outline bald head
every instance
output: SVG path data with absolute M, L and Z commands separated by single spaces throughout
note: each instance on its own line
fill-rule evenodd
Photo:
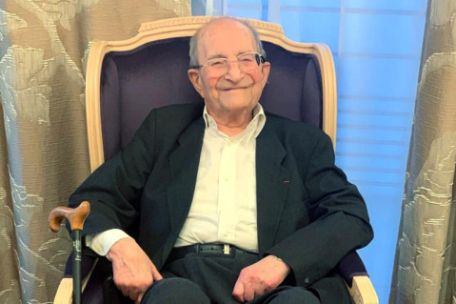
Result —
M 190 67 L 196 67 L 200 64 L 198 60 L 198 55 L 199 43 L 201 39 L 207 32 L 216 27 L 222 24 L 228 24 L 245 28 L 249 32 L 256 47 L 256 51 L 262 55 L 266 58 L 266 53 L 263 48 L 261 41 L 257 32 L 248 22 L 231 17 L 219 17 L 211 20 L 200 28 L 191 38 L 190 43 L 189 58 L 190 56 Z

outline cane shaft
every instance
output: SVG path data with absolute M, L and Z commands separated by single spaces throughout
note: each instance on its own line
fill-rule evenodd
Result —
M 73 263 L 73 304 L 81 304 L 81 260 L 82 256 L 81 251 L 81 230 L 72 230 L 73 240 L 73 252 L 74 256 Z

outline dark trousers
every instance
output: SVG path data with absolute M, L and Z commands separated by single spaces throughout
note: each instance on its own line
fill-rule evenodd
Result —
M 240 272 L 243 268 L 258 261 L 258 255 L 250 253 L 238 254 L 234 257 L 228 256 L 201 256 L 191 253 L 183 258 L 168 263 L 162 270 L 164 279 L 153 284 L 144 297 L 142 303 L 147 304 L 179 304 L 184 303 L 207 304 L 211 303 L 224 304 L 234 304 L 238 303 L 232 296 L 232 290 Z M 352 302 L 342 279 L 336 276 L 322 279 L 311 286 L 309 289 L 293 286 L 292 278 L 287 278 L 281 286 L 251 302 L 253 304 L 277 304 L 281 303 L 318 304 L 348 304 Z

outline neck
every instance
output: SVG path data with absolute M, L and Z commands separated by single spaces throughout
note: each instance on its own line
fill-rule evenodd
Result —
M 249 110 L 242 113 L 228 113 L 224 115 L 215 115 L 209 112 L 208 112 L 215 121 L 219 130 L 225 134 L 231 137 L 235 136 L 242 132 L 249 124 L 253 117 L 253 111 Z

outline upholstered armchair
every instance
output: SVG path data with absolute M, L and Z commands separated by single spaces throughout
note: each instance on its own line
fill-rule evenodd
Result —
M 187 78 L 189 39 L 202 24 L 208 21 L 211 17 L 183 17 L 157 21 L 143 24 L 136 36 L 124 41 L 99 41 L 92 44 L 88 58 L 86 78 L 86 95 L 87 129 L 90 153 L 90 166 L 93 171 L 128 143 L 136 129 L 151 109 L 175 103 L 191 103 L 202 102 L 201 98 L 194 90 Z M 337 111 L 336 80 L 332 56 L 328 46 L 316 43 L 298 43 L 285 38 L 280 25 L 254 20 L 249 20 L 259 33 L 272 68 L 269 81 L 260 100 L 266 111 L 293 119 L 310 123 L 324 130 L 336 144 L 336 115 Z M 355 303 L 378 303 L 377 297 L 361 260 L 356 252 L 352 252 L 339 263 L 338 270 L 345 280 Z M 82 262 L 82 273 L 85 277 L 92 272 L 91 280 L 84 280 L 83 303 L 101 303 L 103 296 L 103 288 L 109 288 L 110 263 L 85 249 Z M 55 303 L 71 303 L 71 262 L 65 270 L 65 277 L 56 295 Z

